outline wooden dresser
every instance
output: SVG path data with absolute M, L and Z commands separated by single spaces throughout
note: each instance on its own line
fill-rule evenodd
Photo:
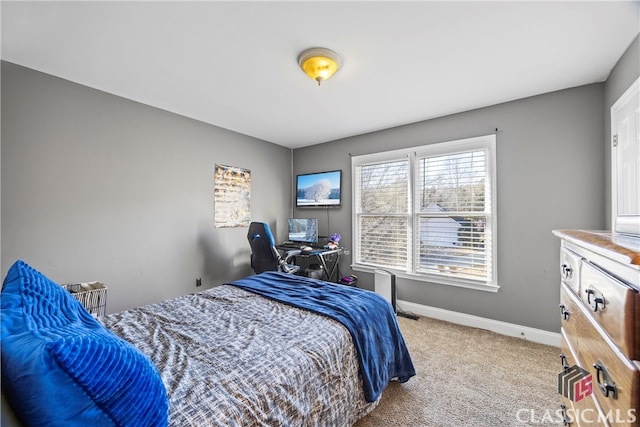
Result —
M 561 271 L 560 314 L 562 339 L 558 383 L 564 425 L 577 426 L 640 426 L 640 306 L 640 238 L 625 237 L 607 232 L 598 232 L 575 230 L 560 230 L 553 233 L 561 239 L 560 267 Z M 575 389 L 575 382 L 583 379 L 582 383 Z M 569 394 L 569 389 L 576 394 Z

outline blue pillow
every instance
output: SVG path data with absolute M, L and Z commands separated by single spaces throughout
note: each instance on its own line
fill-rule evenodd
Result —
M 17 261 L 7 273 L 1 293 L 1 367 L 3 392 L 21 421 L 31 426 L 166 426 L 168 422 L 168 401 L 165 388 L 157 369 L 147 357 L 132 345 L 116 336 L 96 321 L 70 293 L 22 261 Z

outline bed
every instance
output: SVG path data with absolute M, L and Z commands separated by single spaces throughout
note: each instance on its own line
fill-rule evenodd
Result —
M 200 292 L 102 317 L 97 321 L 60 287 L 22 261 L 18 261 L 9 271 L 2 290 L 2 372 L 3 392 L 19 417 L 33 425 L 97 425 L 245 426 L 349 426 L 375 408 L 386 385 L 393 380 L 404 382 L 416 374 L 390 305 L 375 293 L 326 282 L 273 272 L 256 275 Z

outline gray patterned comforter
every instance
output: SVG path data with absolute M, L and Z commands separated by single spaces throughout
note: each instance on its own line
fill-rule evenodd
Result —
M 372 410 L 379 402 L 367 403 L 363 394 L 357 355 L 349 332 L 340 323 L 317 314 L 282 304 L 228 285 L 224 285 L 201 292 L 102 317 L 101 322 L 110 330 L 136 346 L 154 362 L 160 372 L 170 400 L 169 426 L 349 426 Z

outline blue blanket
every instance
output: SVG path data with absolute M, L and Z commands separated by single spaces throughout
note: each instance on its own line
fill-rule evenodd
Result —
M 276 272 L 266 272 L 229 283 L 248 291 L 300 308 L 307 309 L 339 321 L 349 330 L 358 352 L 365 398 L 369 402 L 376 401 L 389 382 L 396 377 L 399 382 L 405 382 L 416 373 L 407 348 L 398 326 L 396 317 L 390 304 L 382 297 L 374 292 L 303 277 Z

